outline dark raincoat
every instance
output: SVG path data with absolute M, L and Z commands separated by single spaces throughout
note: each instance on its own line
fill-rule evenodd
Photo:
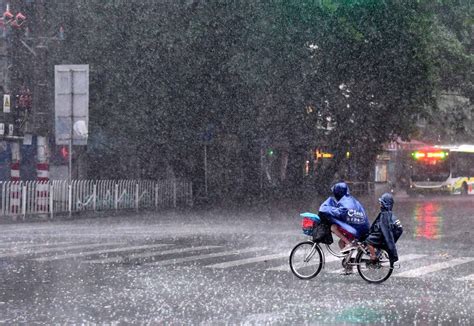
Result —
M 396 245 L 397 241 L 403 232 L 402 226 L 400 222 L 392 212 L 393 203 L 393 199 L 386 200 L 382 200 L 383 195 L 381 199 L 381 211 L 371 226 L 369 232 L 366 242 L 377 248 L 381 248 L 387 250 L 391 262 L 395 262 L 398 261 L 398 255 Z

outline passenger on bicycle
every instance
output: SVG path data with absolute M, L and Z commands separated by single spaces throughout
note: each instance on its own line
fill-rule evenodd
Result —
M 380 208 L 381 210 L 377 217 L 370 228 L 368 238 L 365 240 L 368 245 L 372 262 L 377 260 L 375 252 L 375 248 L 381 248 L 387 250 L 388 255 L 391 262 L 396 262 L 398 259 L 397 249 L 395 244 L 403 232 L 403 229 L 401 223 L 392 212 L 394 201 L 393 196 L 389 193 L 385 193 L 379 198 Z
M 350 195 L 348 185 L 344 182 L 338 182 L 331 189 L 334 197 L 329 197 L 326 201 L 322 203 L 319 209 L 319 215 L 322 219 L 327 221 L 331 226 L 331 231 L 337 235 L 340 239 L 339 244 L 342 253 L 348 252 L 356 247 L 356 240 L 364 240 L 368 233 L 370 225 L 368 218 L 362 205 L 357 199 Z

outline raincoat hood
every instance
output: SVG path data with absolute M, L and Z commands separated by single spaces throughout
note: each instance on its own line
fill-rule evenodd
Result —
M 348 185 L 344 182 L 338 182 L 340 183 L 336 183 L 331 189 L 336 200 L 338 201 L 344 196 L 349 194 L 349 190 Z
M 390 211 L 392 210 L 394 204 L 394 200 L 392 195 L 389 193 L 384 193 L 379 199 L 379 201 L 381 205 L 383 210 Z

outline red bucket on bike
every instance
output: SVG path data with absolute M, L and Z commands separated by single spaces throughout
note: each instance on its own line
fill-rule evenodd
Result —
M 303 217 L 301 224 L 302 228 L 304 234 L 308 235 L 312 235 L 314 227 L 317 225 L 317 222 L 312 219 L 307 217 Z

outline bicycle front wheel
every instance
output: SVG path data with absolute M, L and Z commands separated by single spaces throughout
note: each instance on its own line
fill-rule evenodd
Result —
M 323 256 L 322 251 L 318 244 L 311 241 L 306 241 L 298 244 L 294 247 L 290 254 L 289 261 L 290 267 L 295 276 L 301 279 L 310 279 L 314 277 L 321 271 L 323 263 Z
M 370 260 L 370 254 L 360 249 L 356 257 L 357 269 L 360 276 L 366 281 L 370 283 L 381 283 L 389 278 L 393 271 L 393 263 L 390 262 L 388 253 L 384 250 L 380 249 L 377 249 L 377 260 L 374 264 Z

